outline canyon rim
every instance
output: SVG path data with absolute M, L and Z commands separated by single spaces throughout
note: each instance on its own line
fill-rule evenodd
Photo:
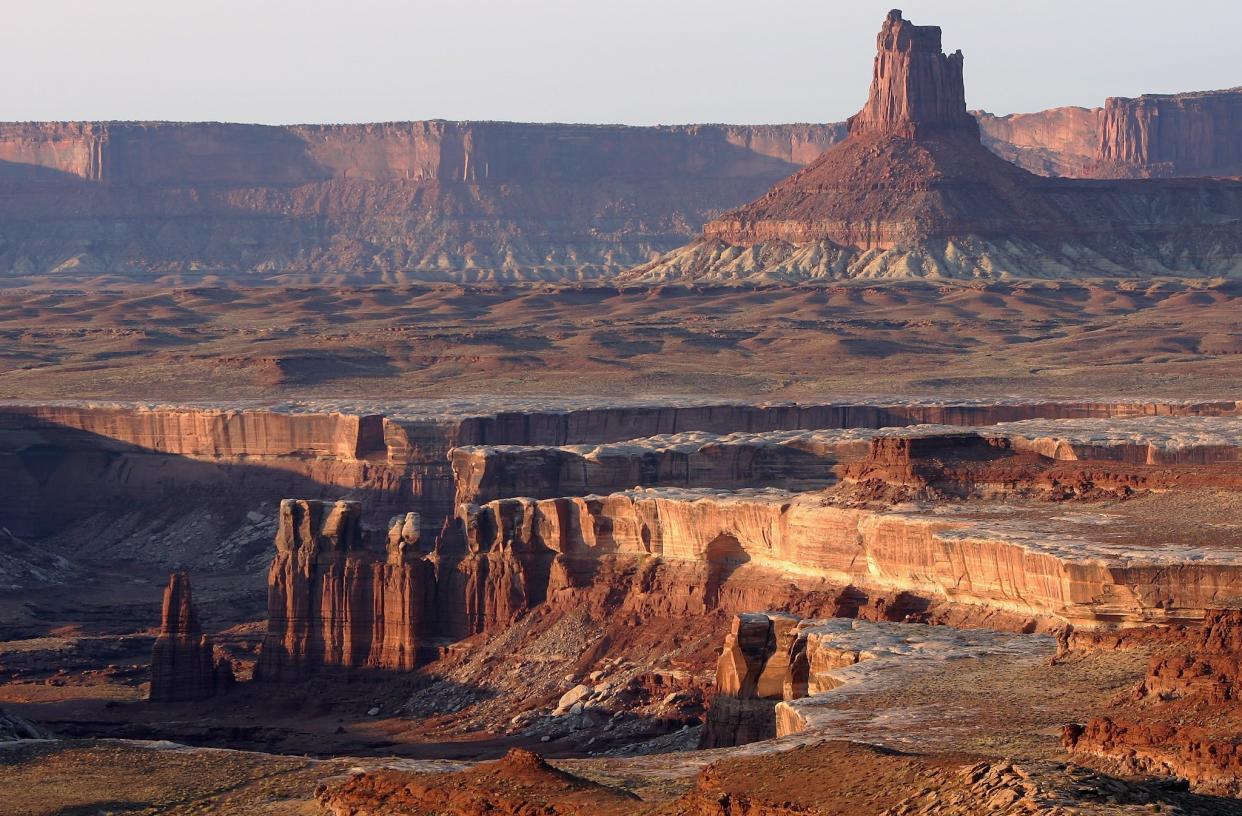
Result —
M 884 14 L 865 103 L 848 121 L 807 124 L 626 126 L 435 120 L 362 124 L 262 125 L 148 121 L 1 122 L 0 138 L 0 812 L 20 814 L 122 813 L 806 816 L 821 814 L 1242 814 L 1242 377 L 1242 89 L 1184 91 L 1001 116 L 969 107 L 970 48 L 946 53 L 942 30 Z

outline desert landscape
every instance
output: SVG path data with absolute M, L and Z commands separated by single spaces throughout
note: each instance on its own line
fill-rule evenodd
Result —
M 1098 105 L 1002 115 L 970 109 L 963 52 L 944 53 L 941 28 L 883 16 L 866 103 L 849 121 L 822 124 L 618 126 L 437 120 L 325 126 L 98 121 L 0 122 L 0 812 L 44 816 L 103 814 L 914 816 L 985 814 L 1242 814 L 1242 88 L 1110 98 Z

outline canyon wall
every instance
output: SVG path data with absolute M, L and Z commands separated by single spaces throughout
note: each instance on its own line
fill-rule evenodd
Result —
M 298 280 L 499 279 L 574 278 L 602 274 L 649 258 L 682 242 L 712 215 L 745 200 L 811 159 L 844 133 L 840 125 L 630 127 L 429 121 L 359 125 L 262 126 L 207 123 L 6 123 L 0 131 L 0 282 L 65 281 L 96 274 L 121 280 L 232 278 Z
M 212 123 L 126 122 L 0 122 L 0 284 L 113 280 L 337 282 L 342 281 L 574 279 L 608 274 L 645 262 L 693 237 L 712 218 L 757 196 L 846 137 L 847 123 L 750 126 L 704 125 L 645 127 L 432 121 L 369 124 L 272 126 Z M 1001 117 L 976 112 L 986 143 L 996 154 L 1040 174 L 1078 177 L 1223 176 L 1240 174 L 1240 90 L 1109 100 L 1104 109 L 1063 108 Z M 861 131 L 899 116 L 928 132 L 952 118 L 955 128 L 974 128 L 960 94 L 960 57 L 929 58 L 912 73 L 897 63 L 885 66 L 927 93 L 875 96 L 854 126 Z M 914 49 L 916 36 L 894 33 L 894 49 Z
M 1089 169 L 1095 160 L 1099 145 L 1102 108 L 1061 107 L 1033 113 L 1018 113 L 1000 116 L 983 111 L 973 112 L 979 123 L 983 143 L 996 154 L 1031 172 L 1048 176 L 1090 177 Z
M 212 508 L 245 510 L 292 495 L 320 499 L 354 498 L 363 502 L 366 522 L 378 526 L 397 513 L 418 512 L 429 536 L 435 533 L 457 504 L 453 460 L 462 471 L 463 500 L 498 497 L 503 485 L 486 481 L 506 478 L 489 452 L 452 451 L 461 447 L 598 445 L 679 433 L 760 433 L 786 430 L 876 428 L 922 424 L 979 425 L 1034 419 L 1237 415 L 1237 402 L 1033 401 L 981 402 L 856 402 L 758 405 L 728 404 L 557 406 L 470 410 L 424 405 L 359 406 L 305 405 L 224 409 L 212 407 L 87 404 L 0 405 L 0 473 L 12 498 L 0 508 L 0 524 L 19 536 L 42 537 L 98 513 L 209 504 Z M 737 460 L 727 447 L 691 456 L 699 475 L 681 471 L 681 454 L 668 454 L 654 470 L 623 455 L 599 476 L 570 466 L 531 480 L 521 492 L 548 498 L 578 492 L 601 491 L 681 479 L 685 486 L 726 486 L 756 474 L 755 459 Z M 812 477 L 820 467 L 812 453 L 792 448 L 778 451 L 759 464 L 785 476 L 795 472 Z M 515 451 L 502 456 L 521 461 L 530 452 Z
M 1100 624 L 1197 620 L 1219 597 L 1235 595 L 1242 586 L 1242 564 L 1233 550 L 1186 553 L 1174 547 L 1145 549 L 1084 537 L 1081 531 L 1036 518 L 991 520 L 947 513 L 905 513 L 832 507 L 814 494 L 797 495 L 773 491 L 722 493 L 645 488 L 610 495 L 541 500 L 506 499 L 467 508 L 458 523 L 468 529 L 504 530 L 505 547 L 523 551 L 555 553 L 554 574 L 562 566 L 571 572 L 606 556 L 696 564 L 706 570 L 706 581 L 694 590 L 707 606 L 734 575 L 758 568 L 796 582 L 800 578 L 880 592 L 905 592 L 1022 617 L 1065 620 L 1089 628 Z
M 1242 175 L 1242 87 L 1223 90 L 1169 94 L 1146 94 L 1135 98 L 1109 97 L 1102 108 L 1063 107 L 1032 113 L 997 116 L 984 111 L 975 111 L 986 146 L 1002 157 L 1040 175 L 1086 178 L 1163 178 L 1196 176 L 1229 177 Z
M 1102 113 L 1100 136 L 1092 174 L 1107 177 L 1242 176 L 1242 87 L 1227 90 L 1169 95 L 1145 95 L 1135 98 L 1108 98 Z
M 397 513 L 418 512 L 429 536 L 454 512 L 457 491 L 449 452 L 464 446 L 542 446 L 597 445 L 678 433 L 759 433 L 784 430 L 875 428 L 921 424 L 978 425 L 1033 419 L 1235 415 L 1237 402 L 1081 401 L 1018 401 L 986 402 L 899 401 L 753 405 L 739 403 L 510 406 L 508 410 L 457 408 L 415 403 L 373 407 L 318 404 L 230 409 L 213 407 L 88 404 L 0 405 L 0 474 L 12 498 L 0 508 L 0 524 L 19 536 L 42 537 L 96 514 L 145 509 L 158 511 L 204 503 L 217 510 L 249 510 L 262 501 L 274 503 L 289 495 L 323 499 L 352 498 L 363 501 L 366 521 L 378 526 Z M 574 481 L 563 481 L 560 469 L 544 483 L 534 478 L 529 487 L 546 497 L 652 483 L 653 472 L 624 460 L 603 482 L 569 468 Z M 722 486 L 717 468 L 737 479 L 754 475 L 754 469 L 729 461 L 733 452 L 720 451 L 722 458 L 698 457 L 712 466 L 697 482 Z M 767 462 L 772 467 L 801 463 L 817 469 L 793 448 Z M 500 487 L 475 485 L 462 498 L 494 498 Z M 677 477 L 678 454 L 666 460 L 664 477 Z M 479 480 L 502 478 L 486 475 L 486 466 L 475 472 Z M 459 468 L 474 454 L 457 454 Z

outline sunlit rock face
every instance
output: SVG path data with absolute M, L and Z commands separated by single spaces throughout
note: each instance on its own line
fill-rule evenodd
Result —
M 393 519 L 386 538 L 362 528 L 360 503 L 287 500 L 280 504 L 281 517 L 276 539 L 276 555 L 269 573 L 269 620 L 255 677 L 268 680 L 296 678 L 326 668 L 368 668 L 400 671 L 414 668 L 418 658 L 418 640 L 432 583 L 430 566 L 418 551 L 418 519 L 413 514 Z
M 553 553 L 552 576 L 588 573 L 600 558 L 649 558 L 716 571 L 718 578 L 691 589 L 692 596 L 706 599 L 723 584 L 757 571 L 868 588 L 905 591 L 1016 614 L 1069 621 L 1085 626 L 1122 621 L 1193 620 L 1202 616 L 1214 597 L 1242 588 L 1242 561 L 1236 551 L 1171 546 L 1147 549 L 1093 536 L 1091 529 L 1068 521 L 1033 517 L 977 516 L 956 512 L 878 511 L 831 506 L 812 494 L 796 495 L 777 490 L 729 491 L 638 489 L 608 495 L 541 500 L 506 499 L 467 508 L 461 523 L 468 529 L 504 529 L 504 546 L 516 552 Z
M 1074 757 L 1101 759 L 1115 764 L 1126 773 L 1170 776 L 1187 780 L 1198 790 L 1235 797 L 1242 793 L 1242 754 L 1235 738 L 1242 712 L 1242 610 L 1217 608 L 1206 615 L 1202 626 L 1181 631 L 1145 632 L 1156 649 L 1149 662 L 1147 673 L 1132 695 L 1133 702 L 1118 699 L 1113 706 L 1119 709 L 1064 728 L 1062 742 Z

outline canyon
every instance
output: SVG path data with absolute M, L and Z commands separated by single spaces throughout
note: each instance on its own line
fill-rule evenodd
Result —
M 872 717 L 886 695 L 944 691 L 973 662 L 995 682 L 1025 684 L 1029 694 L 1072 692 L 1062 707 L 1037 704 L 1043 736 L 1016 730 L 1023 771 L 971 771 L 983 754 L 920 761 L 945 795 L 1053 802 L 1107 790 L 1112 748 L 1122 737 L 1101 735 L 1110 692 L 1091 679 L 1104 671 L 1124 685 L 1138 682 L 1148 632 L 1193 634 L 1239 591 L 1242 539 L 1236 496 L 1242 485 L 1242 417 L 1237 401 L 908 400 L 770 404 L 714 402 L 279 404 L 244 409 L 166 405 L 5 405 L 5 476 L 30 498 L 8 506 L 4 526 L 69 566 L 59 575 L 13 570 L 4 621 L 9 642 L 41 644 L 9 655 L 4 704 L 44 728 L 81 737 L 185 740 L 232 751 L 398 752 L 422 770 L 364 762 L 365 774 L 314 794 L 327 812 L 380 812 L 466 786 L 439 807 L 477 808 L 472 780 L 441 763 L 535 749 L 475 772 L 533 774 L 561 792 L 574 779 L 648 778 L 647 753 L 673 750 L 681 792 L 661 807 L 690 807 L 735 764 L 848 738 L 939 758 L 963 729 L 899 715 Z M 49 587 L 75 586 L 104 563 L 141 584 L 172 568 L 194 571 L 197 604 L 181 571 L 168 580 L 148 690 L 142 669 L 116 662 L 136 637 L 104 585 L 65 608 L 45 600 Z M 123 562 L 77 545 L 117 523 L 96 518 L 105 499 L 140 517 L 164 513 L 175 495 L 178 513 L 195 517 L 194 496 L 220 513 L 235 501 L 235 530 L 207 528 L 203 550 L 152 545 L 184 534 L 131 524 L 109 534 L 142 558 Z M 1164 796 L 1172 813 L 1225 790 L 1195 764 L 1155 760 L 1129 766 L 1137 777 L 1187 776 L 1195 790 Z M 32 689 L 66 676 L 46 673 L 48 647 L 91 665 L 63 702 L 35 702 Z M 1073 784 L 1049 764 L 1063 749 L 1053 733 L 1074 722 L 1089 722 L 1072 756 L 1102 766 Z M 113 620 L 70 646 L 44 646 L 84 601 Z M 653 808 L 662 798 L 610 787 L 624 808 Z M 916 787 L 894 781 L 885 808 L 922 801 Z M 1155 783 L 1134 781 L 1123 795 L 1149 801 Z M 279 497 L 283 491 L 313 485 L 316 498 Z M 1056 637 L 1072 646 L 1050 669 Z M 37 502 L 44 493 L 60 502 L 54 517 Z M 90 476 L 95 491 L 57 487 Z M 271 693 L 290 695 L 286 705 L 267 712 Z M 222 539 L 246 554 L 221 559 Z M 1125 648 L 1085 648 L 1118 637 Z M 1148 678 L 1149 697 L 1169 691 Z M 538 800 L 538 785 L 513 802 Z
M 1000 116 L 968 110 L 963 52 L 943 53 L 940 28 L 913 24 L 895 9 L 881 23 L 868 101 L 849 122 L 821 125 L 623 127 L 443 121 L 289 126 L 146 122 L 0 123 L 0 794 L 5 812 L 57 816 L 83 812 L 679 816 L 876 816 L 1242 814 L 1237 723 L 1242 627 L 1242 401 L 1238 397 L 1241 90 L 1108 99 L 1103 106 Z

